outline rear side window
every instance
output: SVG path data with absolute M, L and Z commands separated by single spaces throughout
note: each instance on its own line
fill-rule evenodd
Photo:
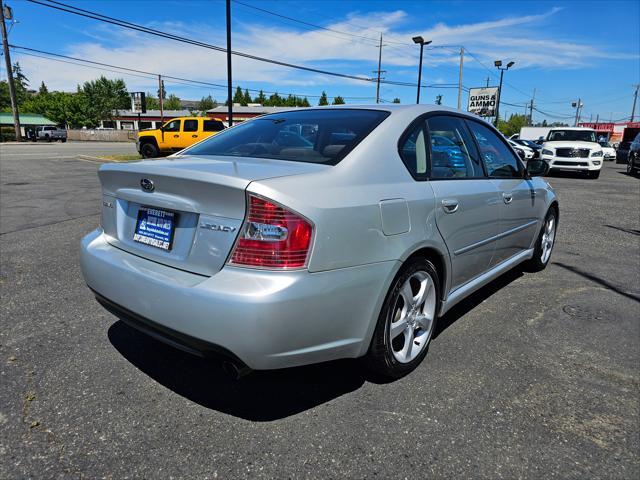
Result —
M 484 177 L 484 172 L 475 145 L 463 121 L 455 117 L 445 116 L 429 117 L 427 121 L 429 131 L 432 167 L 430 176 L 435 179 L 440 178 L 465 178 Z
M 403 142 L 400 146 L 400 155 L 406 167 L 415 179 L 423 179 L 428 177 L 428 157 L 429 149 L 427 148 L 426 135 L 424 127 L 424 122 L 420 121 L 411 133 Z
M 502 140 L 491 130 L 487 127 L 475 121 L 466 121 L 476 140 L 489 176 L 493 177 L 510 178 L 521 178 L 523 175 L 523 169 L 520 160 Z
M 224 130 L 225 126 L 224 125 L 221 121 L 217 120 L 204 120 L 203 123 L 203 131 L 206 132 L 216 132 Z
M 197 132 L 198 130 L 198 120 L 194 119 L 190 119 L 188 120 L 184 120 L 183 129 L 184 132 Z
M 339 108 L 341 109 L 313 109 L 287 112 L 262 116 L 225 130 L 219 134 L 211 137 L 188 150 L 188 154 L 228 156 L 242 156 L 328 164 L 335 165 L 388 116 L 389 112 L 373 110 Z

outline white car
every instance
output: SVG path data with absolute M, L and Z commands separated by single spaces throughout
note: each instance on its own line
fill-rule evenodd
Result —
M 508 140 L 509 144 L 515 149 L 517 153 L 519 153 L 518 149 L 524 152 L 524 156 L 523 160 L 528 160 L 533 158 L 534 157 L 534 153 L 533 149 L 515 142 L 511 139 Z
M 612 161 L 616 159 L 616 150 L 609 142 L 605 141 L 600 141 L 599 143 L 602 148 L 603 154 L 603 159 L 606 161 Z
M 549 164 L 550 170 L 564 170 L 584 172 L 589 178 L 598 179 L 603 165 L 603 149 L 597 141 L 596 132 L 592 129 L 577 127 L 559 127 L 550 130 L 542 146 L 541 158 Z

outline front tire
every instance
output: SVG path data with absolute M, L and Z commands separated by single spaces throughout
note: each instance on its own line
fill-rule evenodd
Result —
M 591 179 L 598 179 L 600 175 L 601 170 L 597 170 L 595 171 L 591 171 L 587 172 L 587 177 Z
M 555 240 L 557 225 L 558 214 L 555 208 L 551 207 L 548 211 L 542 228 L 536 241 L 532 258 L 524 263 L 525 270 L 532 272 L 538 272 L 544 270 L 548 264 L 550 259 Z
M 413 371 L 422 361 L 427 353 L 429 343 L 436 325 L 436 316 L 440 306 L 440 280 L 433 263 L 423 257 L 416 257 L 407 261 L 396 276 L 385 299 L 374 333 L 369 351 L 364 359 L 366 367 L 375 374 L 386 379 L 397 379 Z
M 144 144 L 140 147 L 140 154 L 141 154 L 143 158 L 154 158 L 158 156 L 158 149 L 154 144 L 149 142 Z

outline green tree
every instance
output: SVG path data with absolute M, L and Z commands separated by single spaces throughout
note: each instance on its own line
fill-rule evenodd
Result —
M 145 97 L 146 99 L 146 106 L 147 110 L 159 110 L 159 99 L 155 97 L 149 92 L 147 92 Z
M 217 102 L 213 99 L 211 95 L 206 96 L 208 97 L 202 97 L 202 98 L 198 104 L 198 108 L 197 109 L 202 112 L 205 112 L 216 107 L 217 106 Z
M 400 104 L 401 103 L 400 98 L 397 97 L 393 99 L 392 103 L 396 104 Z
M 169 110 L 179 110 L 183 107 L 182 106 L 180 99 L 177 95 L 173 94 L 169 94 L 169 96 L 164 100 L 163 105 L 164 109 Z
M 266 103 L 266 106 L 280 106 L 283 104 L 283 100 L 276 91 L 274 94 L 270 95 Z
M 337 97 L 334 97 L 332 104 L 335 105 L 345 104 L 343 97 L 339 96 L 335 96 Z
M 162 88 L 157 89 L 157 98 L 163 97 L 161 98 L 165 99 L 167 98 L 166 90 L 164 86 L 164 81 L 161 81 L 161 86 Z M 162 93 L 161 91 L 162 89 Z
M 516 133 L 519 133 L 522 127 L 528 125 L 528 118 L 526 115 L 512 114 L 507 121 L 499 120 L 498 125 L 498 130 L 506 136 L 508 137 Z
M 7 81 L 0 81 L 0 111 L 10 111 L 11 106 L 8 83 Z
M 41 83 L 41 85 L 39 88 L 38 94 L 45 94 L 45 95 L 49 93 L 48 90 L 48 89 L 45 84 L 43 80 Z
M 267 100 L 267 98 L 264 93 L 262 89 L 261 91 L 260 89 L 259 94 L 254 100 L 254 103 L 258 103 L 264 106 Z
M 240 86 L 237 86 L 235 93 L 232 100 L 234 104 L 237 104 L 242 105 L 244 102 L 244 95 Z
M 250 103 L 252 103 L 252 99 L 249 93 L 248 89 L 245 89 L 243 97 L 243 105 L 247 105 Z
M 323 91 L 319 100 L 318 105 L 319 106 L 325 106 L 329 104 L 328 101 L 327 95 L 325 91 Z
M 110 80 L 103 76 L 96 80 L 85 82 L 81 88 L 79 86 L 78 93 L 82 94 L 86 100 L 86 119 L 88 122 L 88 126 L 97 126 L 100 120 L 104 120 L 111 119 L 118 110 L 123 110 L 129 108 L 131 103 L 129 94 L 124 80 L 120 79 Z
M 310 104 L 307 98 L 308 97 L 304 97 L 301 101 L 299 106 L 302 107 L 310 107 Z

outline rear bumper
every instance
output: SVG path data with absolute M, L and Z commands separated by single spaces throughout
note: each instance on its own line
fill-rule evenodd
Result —
M 313 363 L 340 358 L 358 357 L 366 353 L 385 294 L 399 264 L 392 261 L 315 273 L 306 271 L 274 272 L 226 267 L 210 278 L 158 264 L 125 252 L 107 243 L 101 230 L 96 230 L 85 237 L 81 244 L 81 267 L 86 282 L 105 306 L 125 321 L 159 339 L 195 354 L 218 353 L 239 360 L 252 369 L 274 369 Z

